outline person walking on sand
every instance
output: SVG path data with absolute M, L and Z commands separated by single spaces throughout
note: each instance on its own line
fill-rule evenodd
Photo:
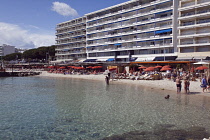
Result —
M 201 81 L 201 88 L 203 89 L 203 93 L 206 89 L 207 91 L 207 85 L 208 85 L 207 81 L 206 76 L 204 76 Z
M 176 83 L 177 89 L 177 93 L 180 93 L 181 91 L 181 85 L 182 81 L 181 81 L 179 76 L 177 76 Z

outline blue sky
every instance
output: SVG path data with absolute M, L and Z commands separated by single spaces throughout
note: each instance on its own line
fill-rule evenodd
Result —
M 0 0 L 0 45 L 5 44 L 14 46 L 18 48 L 34 48 L 42 46 L 49 46 L 55 44 L 55 30 L 56 24 L 70 20 L 91 12 L 105 8 L 111 6 L 124 2 L 129 0 L 104 0 L 106 1 L 98 0 L 62 0 L 58 1 L 54 0 Z

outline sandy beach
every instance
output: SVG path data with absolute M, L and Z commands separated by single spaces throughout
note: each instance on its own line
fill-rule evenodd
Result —
M 176 91 L 176 83 L 171 80 L 166 79 L 160 80 L 138 80 L 122 79 L 118 80 L 114 79 L 113 81 L 111 80 L 110 79 L 110 84 L 114 83 L 123 84 L 137 84 L 143 86 L 147 86 L 145 87 L 152 88 L 158 90 L 168 90 L 177 94 Z M 98 80 L 106 82 L 105 81 L 105 75 L 102 74 L 98 75 L 73 75 L 65 74 L 67 75 L 61 74 L 49 73 L 46 71 L 42 71 L 42 73 L 38 76 L 45 77 L 55 77 L 60 78 L 58 77 L 67 78 L 74 78 L 81 79 L 94 80 Z M 199 95 L 206 96 L 210 97 L 210 91 L 202 92 L 202 88 L 200 86 L 200 82 L 198 78 L 197 81 L 190 81 L 190 95 L 201 96 Z M 184 94 L 185 93 L 182 87 L 182 92 L 180 93 Z

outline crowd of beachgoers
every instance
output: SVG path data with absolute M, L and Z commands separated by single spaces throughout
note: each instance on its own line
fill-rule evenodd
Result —
M 210 96 L 210 83 L 210 77 L 206 75 L 208 74 L 207 71 L 195 71 L 193 72 L 189 71 L 185 71 L 182 69 L 174 69 L 172 68 L 164 69 L 164 71 L 161 71 L 161 68 L 152 70 L 148 70 L 139 68 L 138 72 L 131 69 L 130 71 L 124 71 L 123 73 L 119 73 L 116 68 L 108 69 L 104 71 L 101 68 L 91 69 L 79 67 L 75 68 L 64 68 L 64 67 L 60 69 L 59 68 L 53 69 L 55 68 L 50 68 L 47 72 L 43 72 L 40 76 L 57 77 L 65 77 L 85 79 L 94 80 L 105 80 L 107 83 L 106 79 L 107 80 L 106 76 L 108 76 L 109 83 L 107 84 L 112 84 L 112 82 L 119 83 L 127 83 L 138 84 L 144 86 L 148 86 L 152 88 L 156 88 L 164 90 L 170 90 L 175 91 L 178 93 L 189 93 L 187 94 L 195 93 L 206 94 L 204 95 Z M 138 81 L 136 82 L 130 82 L 132 81 Z
M 109 85 L 111 82 L 120 83 L 132 83 L 129 81 L 141 81 L 139 82 L 131 82 L 134 84 L 138 84 L 144 86 L 149 86 L 153 88 L 166 89 L 175 91 L 178 93 L 206 93 L 206 94 L 210 93 L 210 77 L 207 70 L 195 70 L 197 69 L 187 71 L 182 68 L 180 69 L 173 68 L 168 65 L 164 66 L 146 67 L 142 66 L 135 70 L 131 69 L 128 71 L 124 70 L 123 72 L 118 72 L 118 68 L 110 68 L 106 70 L 100 66 L 79 67 L 73 66 L 51 66 L 47 68 L 34 68 L 30 69 L 16 68 L 8 68 L 7 71 L 39 71 L 43 73 L 39 76 L 58 77 L 65 77 L 85 79 L 96 80 L 104 80 L 107 82 L 106 76 L 109 76 Z

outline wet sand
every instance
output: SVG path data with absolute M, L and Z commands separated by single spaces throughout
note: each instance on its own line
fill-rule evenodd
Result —
M 164 90 L 168 90 L 172 92 L 176 93 L 176 83 L 171 80 L 166 79 L 160 80 L 139 80 L 121 79 L 116 79 L 112 80 L 111 78 L 110 83 L 111 84 L 117 83 L 122 84 L 136 84 L 142 86 L 148 87 L 154 89 Z M 107 76 L 102 74 L 98 75 L 73 75 L 65 74 L 67 75 L 61 74 L 49 73 L 45 71 L 41 71 L 43 72 L 38 76 L 45 77 L 55 77 L 60 78 L 58 77 L 67 78 L 74 78 L 81 79 L 94 80 L 98 80 L 106 82 L 105 81 L 105 76 Z M 207 96 L 210 97 L 210 92 L 208 89 L 207 91 L 203 93 L 202 90 L 201 86 L 200 88 L 200 82 L 198 78 L 197 81 L 190 81 L 190 94 L 197 95 Z M 182 92 L 180 93 L 185 93 L 182 84 Z M 182 82 L 183 84 L 183 81 Z

